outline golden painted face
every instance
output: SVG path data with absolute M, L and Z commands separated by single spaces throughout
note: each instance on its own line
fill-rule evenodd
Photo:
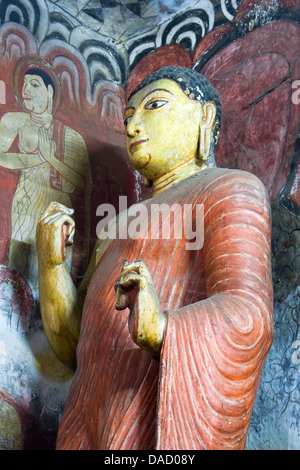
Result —
M 22 92 L 22 97 L 25 108 L 29 111 L 41 114 L 47 110 L 49 91 L 41 77 L 37 75 L 31 75 L 27 74 L 29 75 L 25 75 L 24 80 Z
M 127 138 L 127 150 L 133 166 L 148 179 L 153 181 L 184 162 L 197 157 L 198 150 L 200 126 L 203 118 L 203 108 L 200 102 L 189 99 L 183 92 L 176 82 L 166 79 L 160 79 L 146 86 L 134 94 L 128 104 L 125 114 L 125 122 Z

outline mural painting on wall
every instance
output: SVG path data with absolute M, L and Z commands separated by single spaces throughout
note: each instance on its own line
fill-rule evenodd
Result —
M 92 186 L 89 158 L 84 140 L 80 134 L 54 117 L 61 96 L 60 83 L 54 71 L 44 65 L 42 60 L 26 57 L 18 63 L 14 72 L 14 92 L 23 111 L 4 113 L 0 122 L 0 165 L 5 168 L 19 170 L 18 181 L 12 202 L 11 217 L 11 240 L 9 250 L 8 266 L 24 275 L 34 289 L 37 285 L 37 261 L 35 253 L 35 236 L 38 217 L 42 214 L 51 201 L 60 202 L 73 209 L 72 196 L 84 202 L 80 211 L 85 215 L 83 227 L 78 227 L 84 242 L 82 255 L 86 266 L 89 252 L 87 242 L 89 238 L 90 226 L 89 222 L 90 198 Z M 68 254 L 70 265 L 72 253 Z
M 0 366 L 0 448 L 53 448 L 59 418 L 72 377 L 71 371 L 59 362 L 49 347 L 42 328 L 39 309 L 38 288 L 38 275 L 35 239 L 37 221 L 51 201 L 56 201 L 70 208 L 76 223 L 75 238 L 68 248 L 67 259 L 74 283 L 78 283 L 87 265 L 95 236 L 96 211 L 91 200 L 112 202 L 118 185 L 115 180 L 110 181 L 109 159 L 115 156 L 117 164 L 123 164 L 123 136 L 120 131 L 123 97 L 123 92 L 116 84 L 106 83 L 89 96 L 81 96 L 89 90 L 88 73 L 67 48 L 58 47 L 57 40 L 48 45 L 47 52 L 39 50 L 33 36 L 26 28 L 12 23 L 6 23 L 0 29 L 1 102 L 0 113 L 0 182 L 2 194 L 0 206 L 1 220 L 0 265 L 0 349 L 1 353 Z M 120 188 L 126 191 L 124 181 L 132 172 L 128 165 L 124 163 L 124 170 L 119 178 Z M 114 147 L 110 149 L 108 141 L 114 142 Z M 53 65 L 57 56 L 59 64 Z M 77 83 L 72 77 L 77 73 Z M 100 165 L 102 170 L 96 173 Z

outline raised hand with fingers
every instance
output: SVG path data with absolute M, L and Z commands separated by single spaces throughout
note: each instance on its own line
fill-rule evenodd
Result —
M 161 311 L 160 303 L 152 280 L 151 275 L 145 262 L 140 259 L 131 263 L 125 259 L 121 273 L 115 284 L 116 298 L 116 310 L 122 310 L 128 307 L 130 311 L 128 323 L 130 333 L 133 340 L 137 345 L 155 355 L 159 355 L 161 349 L 166 320 L 166 314 Z
M 54 140 L 49 134 L 49 130 L 42 126 L 39 130 L 39 150 L 42 157 L 51 164 L 51 163 L 55 157 L 55 155 L 56 145 Z
M 51 346 L 58 358 L 65 364 L 72 368 L 76 367 L 76 348 L 80 330 L 81 312 L 84 299 L 79 295 L 70 275 L 68 266 L 65 262 L 66 256 L 66 247 L 72 244 L 75 230 L 75 223 L 72 217 L 73 210 L 57 202 L 52 202 L 40 218 L 37 225 L 36 242 L 39 265 L 39 298 L 44 330 Z
M 66 247 L 72 244 L 75 231 L 75 224 L 74 220 L 71 216 L 75 210 L 66 207 L 58 202 L 52 202 L 47 208 L 40 218 L 37 226 L 36 239 L 39 263 L 46 266 L 56 266 L 62 264 L 66 257 Z

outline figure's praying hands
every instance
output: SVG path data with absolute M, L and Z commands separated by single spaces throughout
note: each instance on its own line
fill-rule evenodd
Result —
M 51 164 L 51 161 L 55 158 L 55 154 L 56 146 L 54 139 L 49 135 L 49 130 L 42 126 L 39 130 L 39 150 L 42 157 Z
M 138 260 L 131 263 L 126 260 L 123 265 L 121 273 L 115 284 L 116 298 L 116 310 L 122 310 L 128 307 L 130 311 L 128 323 L 130 333 L 135 343 L 142 348 L 156 355 L 160 353 L 166 321 L 166 315 L 162 312 L 157 294 L 153 284 L 151 276 L 147 266 L 142 260 Z

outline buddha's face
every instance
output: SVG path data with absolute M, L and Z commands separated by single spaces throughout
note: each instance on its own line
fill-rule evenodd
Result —
M 34 112 L 39 114 L 43 113 L 47 110 L 48 100 L 48 89 L 45 84 L 43 80 L 40 76 L 27 74 L 24 78 L 22 93 L 22 98 L 25 106 L 28 111 Z
M 202 118 L 202 106 L 200 102 L 189 99 L 183 92 L 176 82 L 166 79 L 161 79 L 149 84 L 134 94 L 128 104 L 125 114 L 125 120 L 127 139 L 127 150 L 133 166 L 145 177 L 153 181 L 184 162 L 197 157 L 200 125 Z

